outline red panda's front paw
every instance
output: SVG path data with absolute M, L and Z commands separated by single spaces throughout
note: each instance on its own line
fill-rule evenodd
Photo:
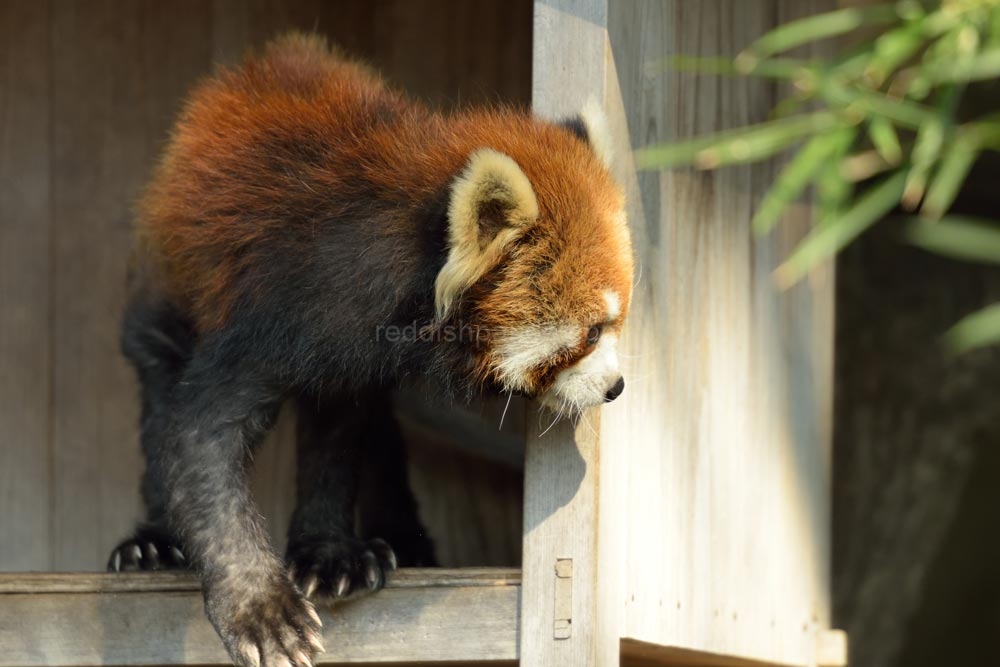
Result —
M 132 536 L 118 544 L 109 556 L 107 570 L 113 572 L 186 569 L 190 566 L 183 553 L 181 544 L 165 529 L 152 525 L 140 525 Z
M 377 591 L 384 586 L 387 574 L 397 567 L 396 557 L 390 546 L 381 539 L 362 540 L 354 538 L 320 539 L 299 539 L 290 544 L 288 550 L 289 576 L 307 596 L 321 595 L 342 598 L 356 594 Z
M 314 654 L 323 652 L 320 631 L 322 624 L 312 604 L 302 596 L 288 580 L 280 576 L 270 577 L 266 585 L 258 585 L 250 579 L 243 580 L 232 588 L 225 585 L 210 587 L 206 595 L 206 609 L 234 663 L 242 667 L 312 667 Z

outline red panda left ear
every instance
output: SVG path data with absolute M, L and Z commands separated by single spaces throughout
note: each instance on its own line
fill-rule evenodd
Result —
M 435 306 L 438 319 L 444 319 L 463 292 L 496 264 L 505 248 L 536 220 L 539 214 L 538 203 L 532 186 L 526 175 L 511 157 L 491 149 L 479 149 L 471 155 L 466 167 L 452 184 L 448 213 L 448 257 L 437 277 L 435 287 Z
M 610 169 L 613 156 L 613 144 L 606 116 L 601 106 L 594 98 L 586 103 L 577 116 L 561 121 L 561 125 L 587 143 L 605 166 Z

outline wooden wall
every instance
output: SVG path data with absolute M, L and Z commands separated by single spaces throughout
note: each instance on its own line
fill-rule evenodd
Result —
M 755 80 L 676 73 L 668 63 L 672 55 L 732 55 L 777 23 L 832 7 L 832 0 L 634 0 L 542 0 L 536 7 L 533 104 L 552 117 L 570 112 L 592 94 L 603 100 L 615 134 L 615 172 L 625 185 L 637 267 L 631 312 L 622 338 L 626 384 L 624 395 L 576 428 L 558 427 L 539 439 L 529 425 L 525 496 L 526 531 L 522 583 L 522 663 L 527 664 L 615 664 L 657 658 L 661 664 L 729 664 L 719 654 L 776 664 L 815 665 L 830 621 L 830 450 L 832 397 L 833 271 L 828 265 L 789 291 L 777 289 L 771 273 L 811 225 L 805 206 L 792 211 L 787 222 L 766 238 L 754 238 L 749 223 L 754 207 L 775 173 L 771 164 L 716 171 L 637 172 L 631 149 L 765 120 L 775 100 L 774 87 Z M 554 634 L 552 618 L 565 620 Z
M 623 637 L 792 664 L 809 664 L 815 657 L 816 635 L 829 627 L 830 473 L 833 331 L 833 272 L 828 266 L 788 291 L 777 289 L 771 273 L 811 225 L 807 210 L 797 209 L 769 238 L 753 238 L 749 224 L 751 213 L 774 176 L 774 166 L 765 164 L 712 172 L 641 173 L 631 184 L 631 213 L 641 275 L 635 289 L 632 318 L 624 338 L 632 372 L 632 392 L 606 410 L 602 420 L 601 523 L 611 544 L 624 543 L 615 594 L 625 605 L 618 623 Z M 763 121 L 775 100 L 773 88 L 755 80 L 679 74 L 662 65 L 668 55 L 732 55 L 776 24 L 833 7 L 830 0 L 758 0 L 738 3 L 718 2 L 644 2 L 616 5 L 609 12 L 609 37 L 613 63 L 611 91 L 617 87 L 632 147 Z M 606 514 L 644 507 L 640 522 L 605 521 Z
M 123 300 L 131 206 L 148 175 L 184 93 L 217 62 L 231 62 L 284 28 L 316 29 L 352 52 L 367 58 L 399 84 L 437 105 L 500 100 L 527 103 L 530 77 L 531 3 L 524 0 L 385 0 L 344 2 L 255 0 L 140 0 L 0 0 L 0 570 L 87 570 L 103 568 L 108 551 L 140 515 L 138 485 L 141 463 L 136 436 L 137 406 L 135 381 L 118 351 L 118 322 Z M 449 563 L 516 563 L 519 531 L 518 471 L 462 461 L 432 448 L 416 453 L 415 487 L 436 492 L 422 504 L 438 513 L 427 517 Z M 287 417 L 257 459 L 256 490 L 277 541 L 283 540 L 293 483 L 293 463 L 288 442 L 295 428 Z M 508 537 L 468 539 L 467 526 L 484 507 L 503 513 Z M 448 534 L 464 536 L 460 547 Z

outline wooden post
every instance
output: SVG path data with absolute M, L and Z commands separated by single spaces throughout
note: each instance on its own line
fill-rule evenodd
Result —
M 599 413 L 591 411 L 575 430 L 564 422 L 548 429 L 552 416 L 530 410 L 527 415 L 520 660 L 523 667 L 610 664 L 598 659 L 597 549 Z M 535 113 L 550 119 L 575 116 L 589 99 L 604 102 L 607 62 L 607 0 L 546 0 L 535 4 L 532 102 Z
M 832 383 L 832 269 L 825 266 L 792 290 L 778 290 L 770 274 L 810 226 L 807 206 L 792 210 L 786 223 L 766 239 L 752 236 L 749 223 L 754 208 L 775 174 L 773 164 L 714 171 L 637 172 L 630 152 L 635 148 L 764 120 L 774 102 L 773 89 L 754 80 L 683 75 L 669 68 L 670 55 L 731 55 L 779 22 L 832 7 L 832 0 L 754 0 L 735 4 L 721 0 L 639 0 L 628 2 L 541 0 L 536 2 L 532 93 L 535 111 L 550 118 L 571 115 L 591 96 L 604 103 L 616 150 L 613 170 L 626 189 L 638 274 L 624 339 L 626 395 L 574 429 L 560 424 L 545 434 L 529 411 L 526 450 L 521 647 L 522 665 L 618 666 L 623 648 L 635 647 L 665 663 L 673 656 L 700 656 L 700 663 L 814 665 L 829 628 L 829 450 Z

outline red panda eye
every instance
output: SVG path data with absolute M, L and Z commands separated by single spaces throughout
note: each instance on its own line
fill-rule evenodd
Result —
M 589 328 L 586 338 L 586 342 L 587 346 L 592 346 L 596 344 L 600 338 L 601 330 L 601 326 L 594 325 Z

